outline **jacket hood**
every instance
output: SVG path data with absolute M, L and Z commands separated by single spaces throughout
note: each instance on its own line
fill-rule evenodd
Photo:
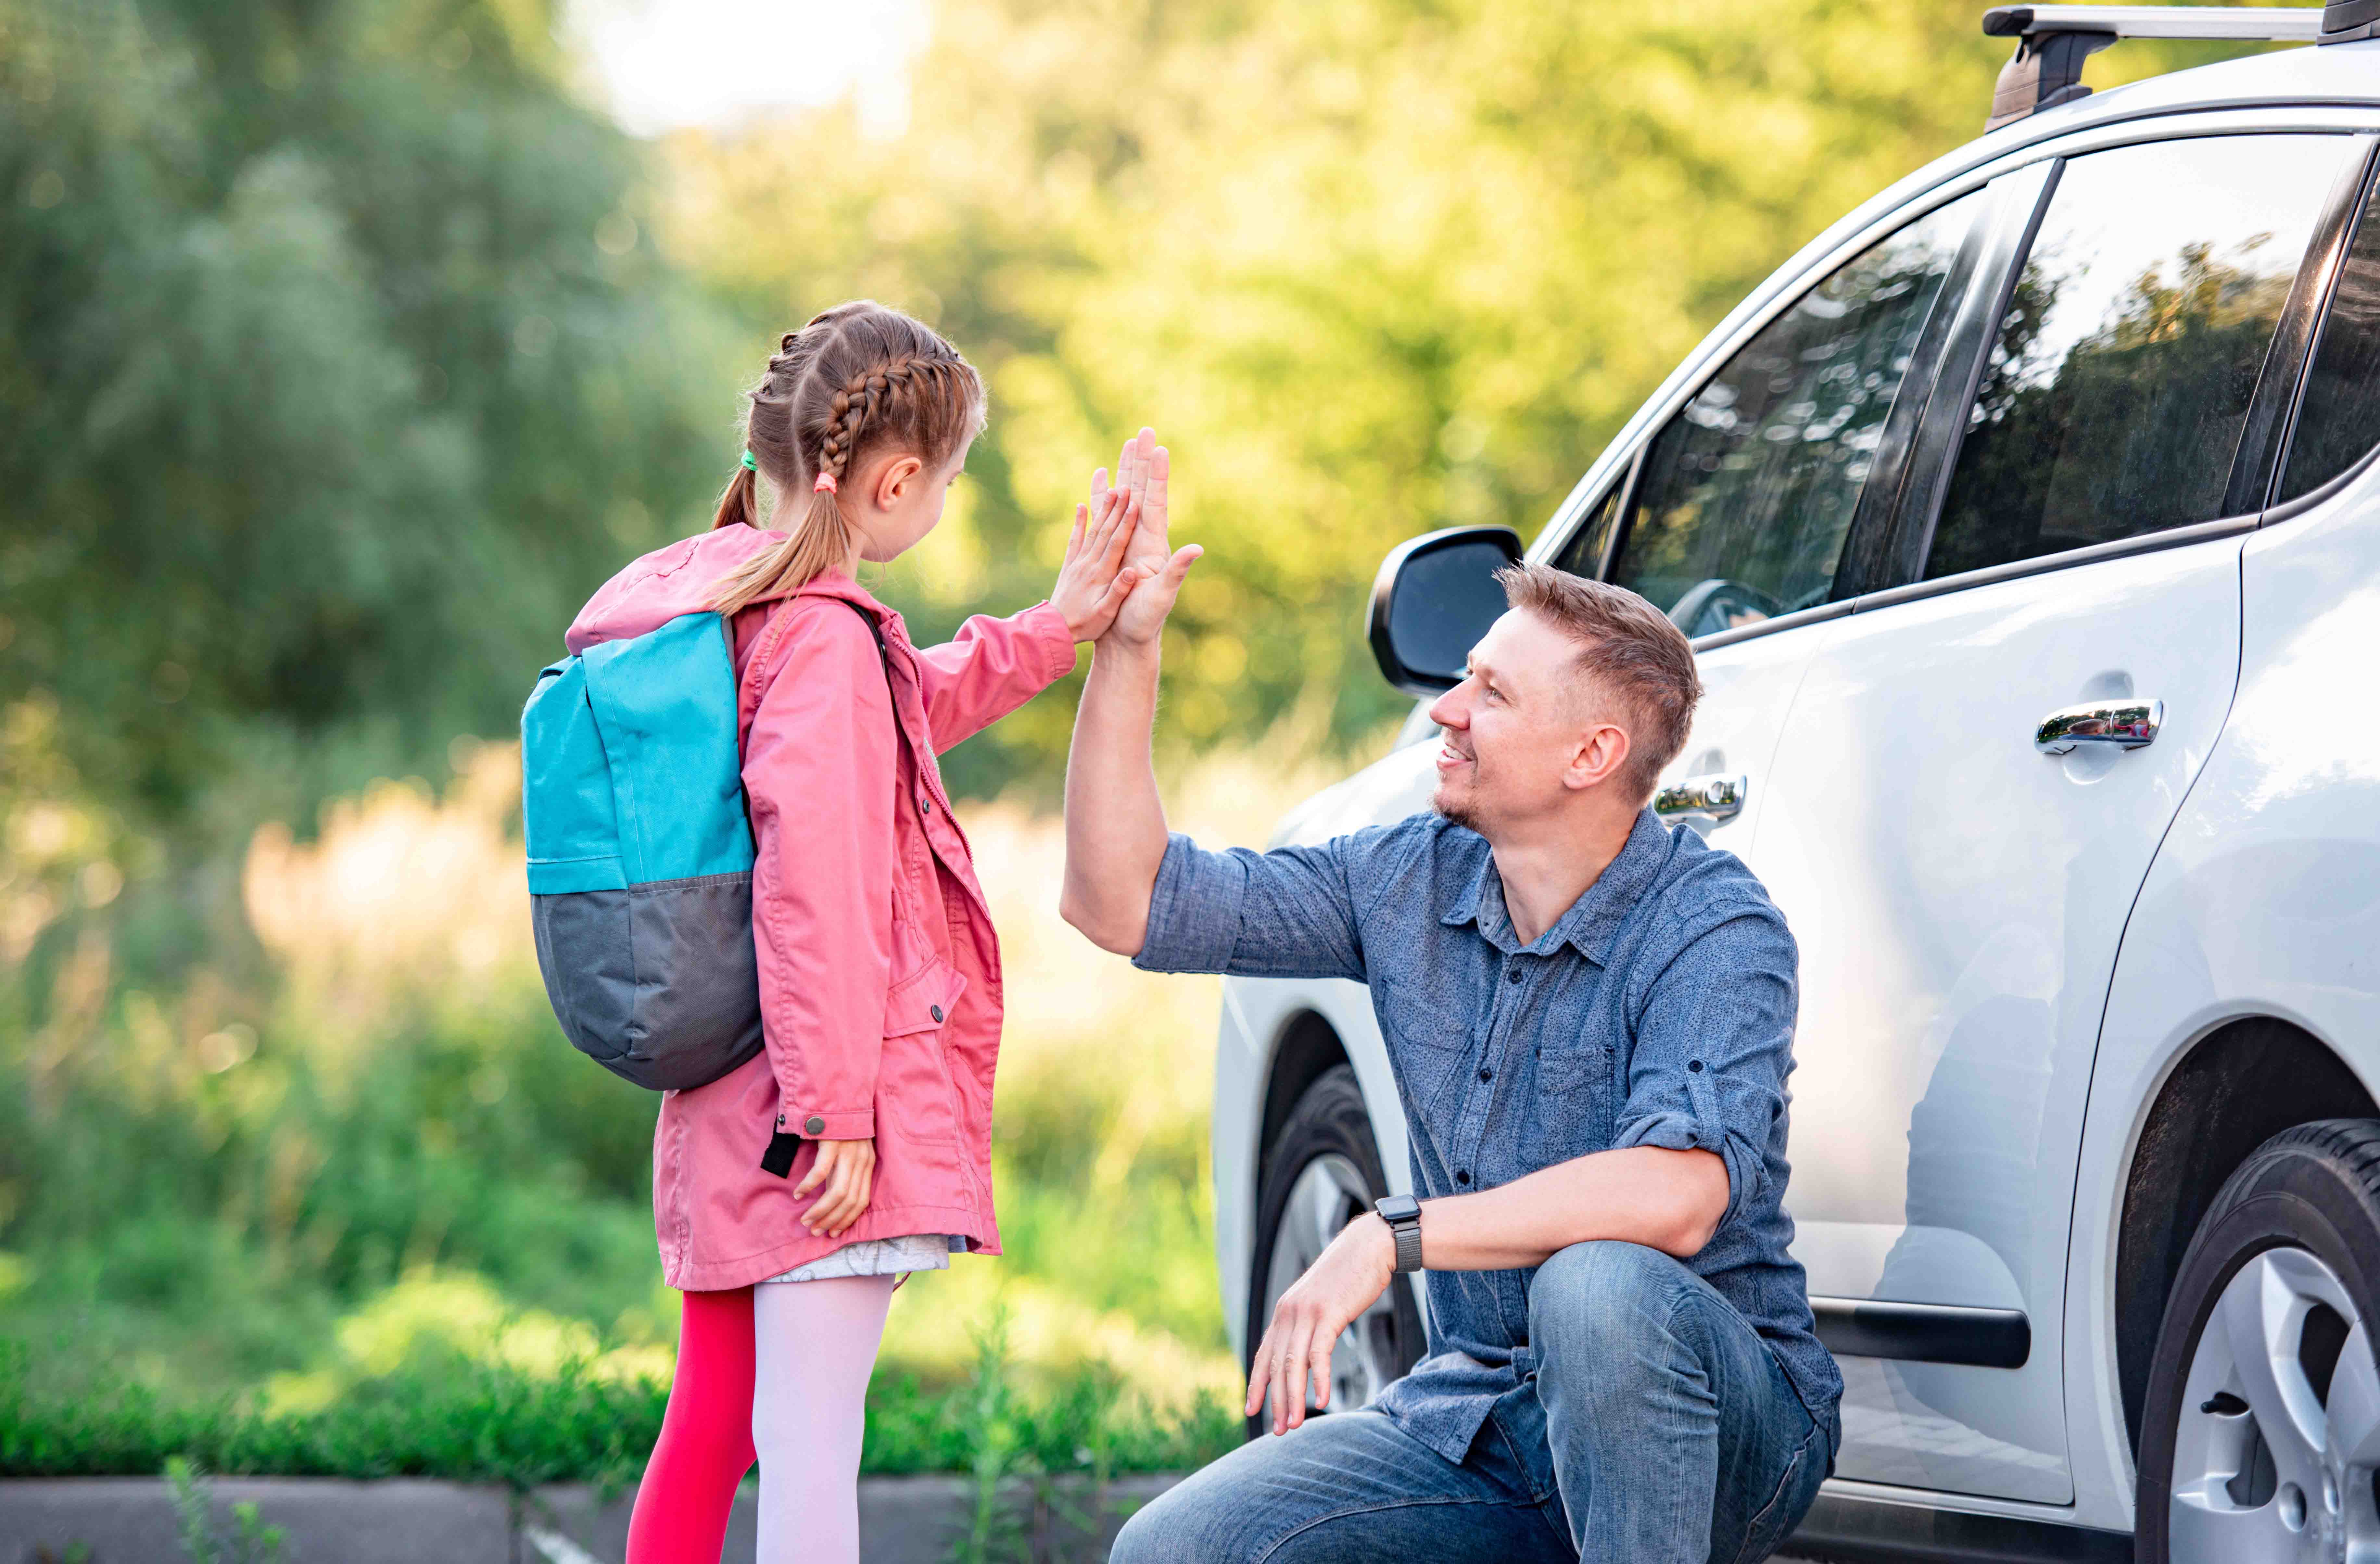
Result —
M 684 614 L 707 611 L 719 582 L 742 562 L 783 541 L 785 533 L 738 525 L 712 529 L 672 543 L 636 559 L 609 580 L 589 600 L 566 631 L 565 645 L 576 655 L 597 644 L 642 636 Z M 804 588 L 801 593 L 845 597 L 880 614 L 880 607 L 855 582 L 838 572 L 831 572 Z

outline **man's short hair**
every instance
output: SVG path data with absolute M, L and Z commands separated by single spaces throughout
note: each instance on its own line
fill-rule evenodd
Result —
M 1514 564 L 1497 573 L 1511 607 L 1532 612 L 1572 637 L 1580 647 L 1577 667 L 1619 706 L 1618 723 L 1628 733 L 1631 746 L 1623 775 L 1645 800 L 1651 798 L 1660 772 L 1683 750 L 1701 688 L 1690 643 L 1679 628 L 1646 599 L 1625 588 L 1581 577 L 1542 564 Z

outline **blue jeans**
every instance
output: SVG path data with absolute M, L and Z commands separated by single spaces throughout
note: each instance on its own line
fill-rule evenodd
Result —
M 1805 1512 L 1832 1465 L 1833 1432 L 1808 1414 L 1767 1346 L 1735 1309 L 1680 1263 L 1652 1249 L 1613 1241 L 1575 1244 L 1548 1258 L 1532 1282 L 1528 1323 L 1540 1364 L 1532 1384 L 1500 1400 L 1460 1464 L 1451 1463 L 1375 1411 L 1320 1416 L 1283 1437 L 1261 1436 L 1157 1498 L 1127 1522 L 1111 1555 L 1113 1564 L 1376 1564 L 1408 1558 L 1437 1564 L 1567 1564 L 1573 1558 L 1623 1564 L 1748 1564 L 1766 1558 Z

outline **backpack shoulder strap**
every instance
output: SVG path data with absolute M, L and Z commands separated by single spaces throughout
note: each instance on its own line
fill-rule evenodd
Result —
M 879 652 L 880 663 L 885 677 L 888 695 L 894 701 L 897 726 L 897 697 L 894 694 L 890 667 L 889 649 L 879 624 L 871 613 L 848 599 L 834 599 L 858 616 L 867 626 Z M 781 600 L 770 615 L 767 628 L 769 633 L 776 633 L 781 623 L 799 598 L 790 595 Z M 774 650 L 773 640 L 763 649 L 764 657 Z
M 890 669 L 889 649 L 880 624 L 873 615 L 859 605 L 845 599 L 835 599 L 859 616 L 869 631 L 880 655 L 880 662 L 885 676 L 889 697 L 893 696 L 893 687 Z M 894 697 L 896 713 L 897 723 L 897 697 Z

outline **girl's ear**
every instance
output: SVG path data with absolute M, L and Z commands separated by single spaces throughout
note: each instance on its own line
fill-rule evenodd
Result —
M 880 508 L 892 509 L 920 481 L 923 472 L 923 463 L 915 455 L 902 455 L 888 462 L 879 475 L 873 490 L 873 500 Z

